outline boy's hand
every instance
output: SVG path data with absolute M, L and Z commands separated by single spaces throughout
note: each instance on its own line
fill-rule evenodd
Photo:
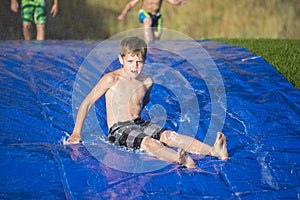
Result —
M 80 135 L 76 134 L 73 134 L 65 141 L 64 142 L 65 145 L 72 144 L 77 144 L 83 141 L 82 140 L 82 139 Z
M 17 0 L 11 0 L 11 5 L 10 6 L 12 11 L 16 13 L 17 13 L 19 8 L 19 4 L 18 4 Z
M 57 5 L 53 5 L 51 9 L 52 18 L 53 17 L 55 17 L 57 15 L 58 11 L 58 6 Z
M 126 16 L 126 14 L 122 14 L 118 16 L 118 20 L 125 20 Z
M 180 5 L 181 5 L 187 2 L 187 0 L 180 0 Z

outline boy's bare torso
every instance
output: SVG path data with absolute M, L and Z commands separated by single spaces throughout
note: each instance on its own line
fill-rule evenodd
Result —
M 142 74 L 136 79 L 131 79 L 123 75 L 122 69 L 120 69 L 108 74 L 113 77 L 114 81 L 113 85 L 109 89 L 106 93 L 106 101 L 107 123 L 109 128 L 115 123 L 124 121 L 133 120 L 140 117 L 140 113 L 143 108 L 145 104 L 145 97 L 149 88 L 145 85 L 145 81 L 150 79 L 147 75 Z
M 144 0 L 143 2 L 142 9 L 145 11 L 154 15 L 159 12 L 160 8 L 161 8 L 162 0 Z

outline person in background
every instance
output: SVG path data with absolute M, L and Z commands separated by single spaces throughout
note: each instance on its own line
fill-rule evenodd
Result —
M 145 39 L 146 41 L 159 40 L 161 36 L 162 32 L 162 16 L 160 12 L 161 7 L 163 0 L 143 0 L 141 10 L 140 8 L 139 15 L 139 20 L 144 26 L 144 33 Z M 132 0 L 128 3 L 127 3 L 121 14 L 118 17 L 119 20 L 123 20 L 126 18 L 127 14 L 140 0 Z M 168 0 L 168 2 L 173 4 L 176 5 L 180 5 L 186 2 L 188 0 Z
M 23 28 L 23 35 L 25 40 L 31 40 L 32 38 L 32 23 L 36 24 L 36 28 L 37 32 L 36 40 L 44 40 L 45 38 L 45 34 L 46 12 L 46 4 L 45 0 L 21 0 L 21 12 Z M 11 10 L 16 13 L 19 11 L 19 2 L 16 0 L 11 0 Z M 54 2 L 51 11 L 52 16 L 54 17 L 57 15 L 58 11 L 58 0 L 53 0 Z

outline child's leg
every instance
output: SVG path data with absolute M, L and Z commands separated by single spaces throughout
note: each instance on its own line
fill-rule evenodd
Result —
M 31 22 L 23 22 L 23 31 L 24 39 L 27 40 L 31 40 L 32 36 L 31 26 Z
M 154 40 L 153 39 L 153 33 L 151 25 L 152 25 L 152 21 L 151 17 L 146 17 L 143 22 L 144 27 L 144 31 L 145 39 L 147 42 L 150 41 Z
M 37 25 L 36 23 L 37 33 L 37 40 L 44 40 L 45 38 L 45 23 L 38 23 Z
M 175 132 L 169 131 L 164 131 L 160 137 L 160 141 L 172 147 L 182 148 L 186 150 L 188 152 L 196 154 L 209 155 L 217 157 L 220 159 L 224 160 L 228 158 L 228 155 L 226 145 L 226 138 L 224 134 L 219 132 L 217 133 L 217 137 L 214 146 L 211 146 L 204 143 L 189 136 L 182 135 Z
M 153 29 L 157 29 L 153 31 L 154 33 L 155 40 L 159 40 L 161 36 L 162 32 L 162 27 L 163 21 L 161 15 L 160 17 L 157 21 L 157 27 Z
M 157 31 L 156 32 L 155 30 L 154 35 L 155 40 L 159 40 L 161 36 L 161 33 Z
M 149 137 L 145 137 L 141 143 L 141 149 L 146 151 L 156 156 L 156 157 L 160 159 L 168 162 L 177 163 L 187 167 L 188 168 L 195 168 L 195 164 L 192 158 L 187 154 L 185 152 L 183 149 L 179 149 L 178 153 L 172 149 L 166 147 L 160 142 L 159 141 Z

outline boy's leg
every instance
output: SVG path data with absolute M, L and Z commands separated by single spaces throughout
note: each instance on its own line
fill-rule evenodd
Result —
M 160 141 L 172 147 L 182 148 L 186 150 L 188 152 L 196 154 L 208 155 L 217 157 L 220 159 L 224 160 L 228 159 L 228 154 L 226 146 L 226 138 L 224 134 L 219 132 L 217 133 L 217 137 L 214 146 L 211 146 L 204 143 L 189 136 L 182 135 L 172 131 L 164 131 L 160 137 Z
M 32 29 L 31 24 L 31 22 L 23 22 L 23 31 L 24 39 L 27 40 L 31 40 L 32 36 L 32 34 L 31 27 Z
M 157 31 L 154 31 L 154 36 L 155 40 L 159 40 L 161 36 L 161 33 Z
M 34 6 L 34 22 L 36 25 L 37 34 L 36 39 L 39 40 L 44 40 L 45 38 L 45 32 L 46 14 L 46 4 L 44 0 L 42 1 L 35 1 Z
M 156 30 L 153 31 L 155 40 L 159 40 L 161 36 L 162 32 L 162 28 L 163 20 L 161 15 L 160 17 L 157 21 L 157 25 L 156 29 L 154 26 L 153 30 L 154 29 Z
M 159 141 L 149 137 L 145 137 L 141 143 L 141 149 L 147 151 L 147 152 L 152 154 L 158 158 L 165 161 L 175 163 L 177 163 L 187 167 L 188 168 L 195 168 L 195 164 L 193 160 L 183 149 L 179 149 L 178 153 L 172 149 L 166 147 L 160 142 Z
M 148 41 L 152 41 L 153 39 L 153 31 L 151 25 L 152 25 L 152 21 L 151 17 L 146 17 L 143 22 L 144 30 L 145 39 L 148 43 Z
M 38 23 L 37 25 L 36 23 L 37 35 L 37 40 L 44 40 L 45 38 L 45 23 Z

